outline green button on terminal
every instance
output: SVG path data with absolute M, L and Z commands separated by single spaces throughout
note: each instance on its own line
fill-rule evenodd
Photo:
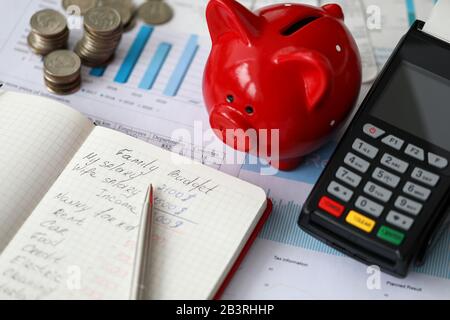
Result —
M 385 226 L 382 226 L 379 230 L 377 234 L 378 237 L 384 240 L 397 246 L 401 244 L 405 236 L 404 234 L 400 232 Z

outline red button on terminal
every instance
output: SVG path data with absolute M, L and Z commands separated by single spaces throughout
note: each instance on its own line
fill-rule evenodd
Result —
M 319 203 L 319 208 L 336 217 L 340 217 L 344 212 L 345 211 L 345 207 L 339 203 L 325 196 L 323 197 L 322 197 Z

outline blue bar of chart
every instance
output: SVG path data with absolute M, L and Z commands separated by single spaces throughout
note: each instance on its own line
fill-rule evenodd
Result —
M 150 63 L 150 64 L 139 86 L 140 89 L 150 90 L 153 86 L 162 68 L 171 49 L 172 45 L 168 43 L 164 42 L 159 45 L 153 58 Z
M 406 4 L 408 16 L 409 24 L 411 25 L 415 22 L 416 18 L 416 12 L 414 0 L 406 0 Z
M 130 48 L 127 55 L 124 60 L 114 80 L 115 82 L 122 83 L 126 83 L 131 75 L 141 54 L 147 43 L 154 29 L 153 27 L 145 25 L 146 26 L 142 26 L 136 38 Z
M 90 74 L 92 76 L 98 77 L 102 77 L 104 74 L 106 70 L 106 67 L 96 67 L 91 69 Z
M 414 2 L 418 0 L 405 0 L 409 24 L 411 26 L 413 25 L 417 18 L 417 13 L 418 7 L 417 9 L 416 2 Z M 434 5 L 436 4 L 438 0 L 434 0 L 432 1 Z
M 169 96 L 174 96 L 177 94 L 180 87 L 190 67 L 199 48 L 198 43 L 198 36 L 192 35 L 189 40 L 175 69 L 164 92 L 164 95 Z

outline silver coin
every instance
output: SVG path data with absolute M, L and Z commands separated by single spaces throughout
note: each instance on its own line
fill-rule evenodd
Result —
M 54 39 L 48 39 L 38 35 L 36 33 L 30 32 L 27 38 L 27 42 L 34 53 L 44 56 L 51 52 L 59 49 L 63 49 L 67 47 L 68 38 L 69 34 L 68 32 L 64 34 L 60 38 Z
M 81 67 L 81 63 L 80 59 L 74 52 L 67 50 L 57 50 L 47 55 L 44 60 L 44 64 L 45 72 L 50 75 L 56 77 L 69 77 L 76 73 L 80 72 Z
M 102 66 L 108 64 L 114 56 L 116 50 L 121 40 L 123 29 L 120 15 L 118 11 L 111 7 L 98 7 L 90 10 L 86 13 L 84 21 L 84 37 L 77 43 L 74 51 L 80 58 L 83 65 L 94 67 L 95 66 Z M 110 2 L 103 2 L 103 4 L 107 4 Z
M 78 8 L 80 12 L 79 13 L 84 16 L 87 12 L 89 10 L 96 7 L 98 4 L 98 0 L 63 0 L 62 3 L 63 7 L 66 11 L 70 9 L 73 6 L 78 7 Z
M 129 6 L 133 6 L 133 0 L 98 0 L 98 6 L 109 6 L 120 5 Z
M 101 7 L 110 7 L 116 10 L 117 10 L 121 17 L 122 24 L 125 26 L 128 26 L 134 14 L 134 7 L 132 1 L 120 0 L 99 0 L 98 6 Z
M 44 79 L 47 85 L 52 86 L 56 88 L 63 88 L 73 86 L 75 82 L 79 82 L 81 78 L 81 74 L 79 73 L 75 74 L 74 76 L 69 78 L 64 78 L 62 81 L 61 79 L 52 77 L 44 73 Z
M 104 66 L 110 63 L 115 55 L 115 51 L 110 51 L 106 53 L 98 53 L 95 48 L 95 51 L 88 49 L 81 41 L 76 45 L 74 50 L 81 60 L 83 65 L 90 67 Z
M 30 24 L 33 32 L 43 36 L 50 36 L 57 35 L 65 31 L 67 27 L 67 22 L 65 17 L 60 13 L 54 10 L 49 9 L 45 9 L 35 13 L 30 20 Z
M 89 10 L 85 16 L 85 27 L 95 32 L 102 33 L 114 32 L 121 27 L 121 18 L 119 13 L 115 9 L 108 7 L 98 7 Z
M 54 94 L 61 95 L 67 95 L 72 94 L 78 91 L 81 87 L 81 77 L 79 77 L 78 80 L 68 85 L 64 86 L 55 86 L 46 80 L 45 81 L 46 86 L 48 91 Z
M 153 0 L 142 3 L 138 10 L 138 14 L 139 18 L 147 24 L 158 25 L 166 23 L 173 18 L 173 11 L 171 7 L 165 2 L 160 0 Z
M 66 43 L 68 39 L 69 35 L 69 33 L 67 29 L 66 31 L 62 33 L 56 37 L 44 37 L 37 34 L 33 32 L 30 33 L 36 40 L 37 41 L 45 44 L 50 46 L 55 45 L 62 43 Z

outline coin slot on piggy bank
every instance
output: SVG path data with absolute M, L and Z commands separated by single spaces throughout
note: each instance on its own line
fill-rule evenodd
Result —
M 318 17 L 312 16 L 311 16 L 298 21 L 294 23 L 290 26 L 286 28 L 282 31 L 282 35 L 287 36 L 289 36 L 296 32 L 302 28 L 306 26 L 310 23 L 318 19 Z
M 351 113 L 359 95 L 362 75 L 361 61 L 356 43 L 344 23 L 344 16 L 341 8 L 336 3 L 319 7 L 297 4 L 286 4 L 274 5 L 252 12 L 234 0 L 210 0 L 206 13 L 212 44 L 212 48 L 204 71 L 203 92 L 211 126 L 222 141 L 235 149 L 262 157 L 273 166 L 283 170 L 292 170 L 301 164 L 303 157 L 324 145 Z M 261 149 L 273 147 L 273 141 L 268 142 L 261 139 L 249 139 L 248 135 L 239 134 L 245 131 L 259 132 L 279 130 L 277 145 L 278 154 L 276 158 L 260 153 Z M 226 130 L 238 132 L 233 139 L 226 139 Z M 238 144 L 240 138 L 250 140 L 249 144 L 242 142 Z

